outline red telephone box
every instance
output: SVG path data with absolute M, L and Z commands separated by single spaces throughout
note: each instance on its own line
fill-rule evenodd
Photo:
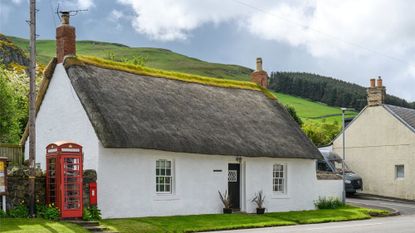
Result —
M 83 209 L 82 189 L 83 185 L 83 157 L 82 146 L 71 142 L 58 142 L 47 145 L 46 149 L 47 153 L 46 158 L 46 193 L 47 204 L 53 204 L 60 209 L 61 214 L 61 218 L 78 218 L 82 217 Z

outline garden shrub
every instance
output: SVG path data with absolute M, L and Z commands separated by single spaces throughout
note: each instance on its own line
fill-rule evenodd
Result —
M 346 206 L 345 205 L 339 198 L 335 197 L 319 197 L 317 201 L 314 201 L 314 205 L 319 209 L 336 209 L 342 207 Z
M 59 208 L 55 207 L 54 204 L 44 205 L 40 205 L 39 203 L 36 207 L 37 216 L 48 220 L 58 220 L 60 217 L 60 212 Z
M 0 218 L 4 218 L 7 217 L 6 211 L 5 213 L 4 211 L 0 209 Z
M 8 215 L 13 218 L 27 218 L 29 215 L 29 211 L 26 205 L 22 204 L 19 205 L 12 209 L 10 209 Z
M 83 220 L 88 221 L 97 221 L 102 219 L 101 217 L 101 213 L 97 206 L 91 206 L 87 208 L 84 208 L 83 215 Z

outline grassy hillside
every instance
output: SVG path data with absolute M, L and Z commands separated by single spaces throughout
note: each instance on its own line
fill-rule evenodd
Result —
M 79 41 L 77 44 L 77 54 L 84 55 L 94 56 L 107 59 L 109 55 L 119 58 L 132 58 L 135 56 L 141 56 L 146 58 L 145 66 L 166 70 L 195 74 L 206 76 L 239 80 L 249 80 L 249 76 L 252 70 L 242 66 L 211 63 L 203 61 L 176 53 L 169 50 L 157 48 L 133 48 L 120 44 L 103 42 L 89 41 Z M 331 107 L 324 104 L 280 93 L 274 93 L 280 102 L 285 105 L 293 106 L 296 110 L 298 115 L 304 120 L 312 120 L 319 121 L 324 118 L 328 121 L 341 121 L 341 112 L 339 108 Z M 55 56 L 55 40 L 38 40 L 37 45 L 38 63 L 47 64 L 52 57 Z M 15 37 L 7 37 L 11 40 L 19 47 L 27 51 L 28 45 L 28 40 Z M 357 114 L 352 112 L 351 116 Z M 336 114 L 338 116 L 330 116 Z
M 326 104 L 315 102 L 302 98 L 280 93 L 273 92 L 274 94 L 281 103 L 292 106 L 296 109 L 297 113 L 303 121 L 310 120 L 320 121 L 324 119 L 328 122 L 336 121 L 341 123 L 341 112 L 340 108 L 336 107 L 327 106 Z M 357 112 L 347 112 L 345 117 L 353 117 L 357 115 Z
M 236 65 L 231 65 L 205 62 L 198 59 L 178 54 L 166 49 L 154 48 L 134 48 L 119 44 L 93 41 L 77 41 L 77 54 L 84 55 L 94 56 L 102 58 L 106 58 L 110 55 L 118 59 L 125 58 L 134 58 L 134 56 L 140 56 L 146 58 L 145 66 L 166 70 L 196 74 L 206 76 L 239 80 L 249 80 L 249 75 L 252 71 L 251 69 Z M 37 47 L 38 61 L 43 64 L 47 64 L 50 59 L 55 55 L 55 40 L 37 40 Z M 26 50 L 27 52 L 28 40 L 15 37 L 9 37 L 16 45 Z

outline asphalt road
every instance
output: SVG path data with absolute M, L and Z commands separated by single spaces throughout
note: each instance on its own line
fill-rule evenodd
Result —
M 370 207 L 378 208 L 380 207 L 391 208 L 399 211 L 401 215 L 415 215 L 415 202 L 410 202 L 394 200 L 379 198 L 363 199 L 359 197 L 355 197 L 357 198 L 348 198 L 347 201 L 348 203 L 357 205 L 365 207 L 365 206 Z
M 368 220 L 344 222 L 303 225 L 281 227 L 263 228 L 239 230 L 233 231 L 220 231 L 220 233 L 415 233 L 415 215 L 407 215 L 405 216 L 400 216 L 381 218 L 377 218 Z
M 366 207 L 379 207 L 398 210 L 401 214 L 400 216 L 377 218 L 367 220 L 344 222 L 328 223 L 280 227 L 262 228 L 238 230 L 226 231 L 221 231 L 216 233 L 304 233 L 302 232 L 311 233 L 415 233 L 415 202 L 407 202 L 384 199 L 364 199 L 358 197 L 352 198 L 348 198 L 347 202 L 351 204 L 355 204 Z

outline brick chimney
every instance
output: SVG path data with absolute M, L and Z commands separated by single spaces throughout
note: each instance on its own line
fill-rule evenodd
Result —
M 59 25 L 56 29 L 56 49 L 57 63 L 62 63 L 65 56 L 68 55 L 76 55 L 76 39 L 75 28 L 69 25 L 69 20 L 70 16 L 69 12 L 61 12 L 61 25 Z
M 370 86 L 367 90 L 368 98 L 367 96 L 368 105 L 369 107 L 374 106 L 378 106 L 384 104 L 386 95 L 386 89 L 383 85 L 382 78 L 379 76 L 377 80 L 373 79 L 370 80 Z M 375 85 L 376 82 L 376 87 Z
M 256 69 L 251 75 L 251 81 L 256 83 L 261 86 L 265 88 L 267 88 L 268 82 L 268 76 L 267 72 L 263 70 L 262 63 L 262 58 L 257 58 L 256 61 Z

